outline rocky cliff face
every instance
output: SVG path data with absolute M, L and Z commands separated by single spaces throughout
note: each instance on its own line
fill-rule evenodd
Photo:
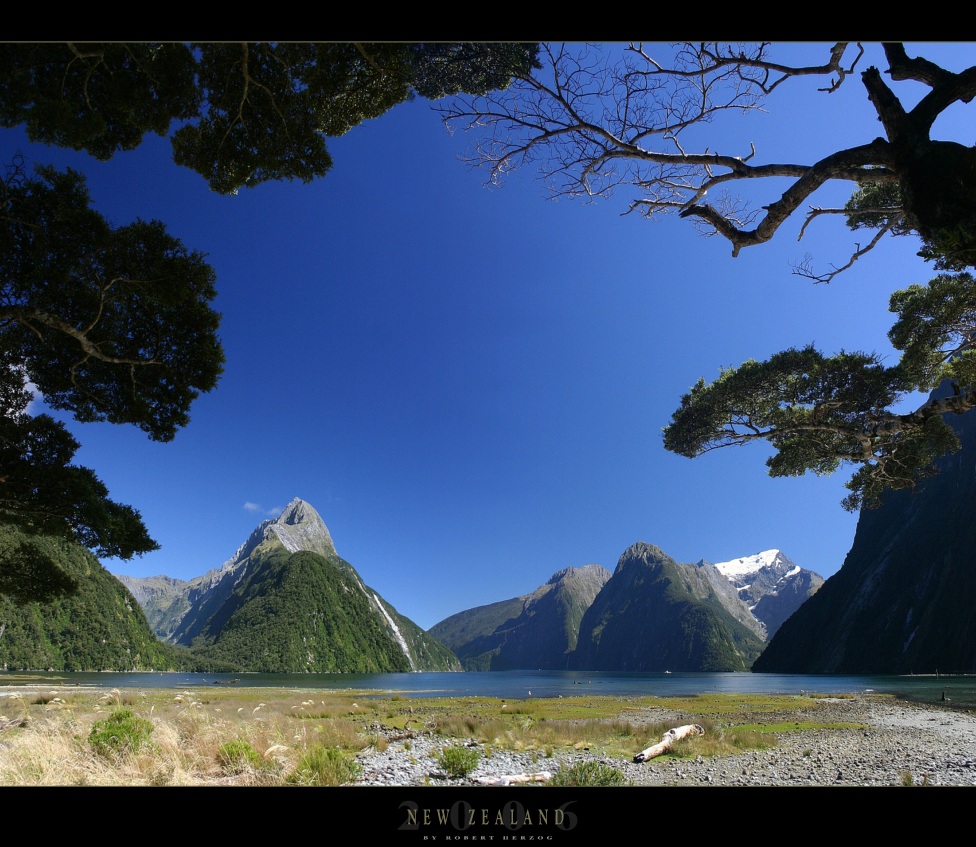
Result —
M 603 587 L 583 617 L 576 649 L 570 659 L 570 667 L 581 670 L 634 671 L 735 671 L 748 669 L 762 648 L 762 640 L 755 631 L 730 613 L 714 586 L 718 573 L 714 566 L 678 564 L 657 547 L 642 542 L 632 546 L 621 557 L 611 578 Z
M 467 610 L 447 618 L 430 629 L 430 633 L 454 652 L 467 670 L 565 669 L 569 653 L 576 647 L 580 621 L 599 591 L 610 577 L 610 572 L 599 565 L 592 564 L 581 567 L 570 567 L 555 573 L 544 585 L 527 595 Z
M 938 460 L 939 474 L 918 484 L 915 489 L 889 492 L 879 509 L 861 511 L 852 548 L 839 571 L 780 628 L 756 663 L 755 671 L 789 673 L 970 673 L 976 671 L 976 437 L 976 413 L 946 418 L 961 438 L 962 450 Z
M 262 522 L 222 566 L 185 583 L 156 577 L 143 580 L 127 578 L 126 583 L 143 599 L 155 632 L 171 643 L 203 649 L 212 657 L 247 670 L 274 672 L 355 672 L 439 670 L 460 670 L 460 664 L 454 655 L 394 608 L 364 583 L 354 568 L 337 554 L 330 533 L 315 508 L 296 498 L 275 519 Z

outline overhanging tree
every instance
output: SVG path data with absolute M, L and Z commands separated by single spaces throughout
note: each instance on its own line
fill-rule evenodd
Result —
M 944 254 L 941 245 L 952 245 L 956 261 L 971 264 L 976 252 L 976 151 L 970 147 L 929 137 L 936 118 L 956 102 L 969 103 L 976 94 L 976 66 L 954 74 L 923 58 L 910 58 L 902 44 L 884 44 L 890 80 L 920 82 L 930 90 L 912 109 L 906 109 L 875 66 L 860 73 L 866 97 L 886 135 L 832 152 L 813 163 L 760 163 L 754 145 L 747 150 L 719 151 L 708 145 L 686 150 L 685 138 L 728 113 L 762 109 L 768 94 L 796 79 L 820 75 L 826 96 L 848 83 L 864 53 L 860 46 L 842 42 L 825 48 L 823 64 L 799 67 L 773 60 L 770 45 L 680 44 L 665 58 L 641 44 L 627 45 L 618 61 L 596 47 L 541 46 L 541 70 L 518 77 L 506 91 L 456 100 L 441 110 L 450 127 L 478 129 L 479 137 L 471 161 L 487 169 L 489 181 L 497 184 L 510 170 L 528 162 L 538 162 L 552 195 L 590 198 L 627 192 L 627 211 L 652 217 L 673 212 L 697 222 L 703 231 L 728 239 L 735 257 L 743 248 L 768 242 L 823 184 L 838 180 L 862 186 L 893 184 L 899 189 L 880 210 L 887 220 L 911 229 Z M 768 201 L 751 207 L 730 191 L 739 184 L 765 181 L 772 185 Z M 814 209 L 810 214 L 849 213 L 850 209 Z
M 482 94 L 507 85 L 515 74 L 528 74 L 536 65 L 536 44 L 488 43 L 271 43 L 220 43 L 191 44 L 155 43 L 57 43 L 0 45 L 0 126 L 25 125 L 30 139 L 85 151 L 102 160 L 138 145 L 147 133 L 166 135 L 174 123 L 178 125 L 171 138 L 175 161 L 202 174 L 215 192 L 230 193 L 271 180 L 296 179 L 307 182 L 324 175 L 333 165 L 324 138 L 340 136 L 363 121 L 376 117 L 417 94 L 430 99 L 461 93 Z
M 52 535 L 73 539 L 100 555 L 127 558 L 156 548 L 135 508 L 109 500 L 107 488 L 91 470 L 71 463 L 79 444 L 62 423 L 47 414 L 32 414 L 27 408 L 36 390 L 52 409 L 68 412 L 81 422 L 103 421 L 136 425 L 154 440 L 169 441 L 189 420 L 189 406 L 198 395 L 215 387 L 225 361 L 218 337 L 219 315 L 212 309 L 215 275 L 201 254 L 189 251 L 156 220 L 113 228 L 91 205 L 82 175 L 40 166 L 32 175 L 15 164 L 0 185 L 0 404 L 0 521 L 35 535 Z M 20 599 L 40 599 L 70 587 L 55 562 L 25 542 L 18 555 L 0 561 L 0 591 Z
M 891 83 L 920 82 L 928 91 L 908 109 L 875 66 L 859 72 L 866 100 L 884 134 L 831 152 L 814 162 L 763 163 L 754 144 L 745 150 L 720 150 L 707 140 L 707 126 L 725 114 L 763 108 L 768 94 L 798 78 L 822 77 L 824 97 L 849 84 L 864 53 L 860 44 L 824 45 L 823 63 L 803 66 L 776 61 L 769 44 L 685 43 L 667 49 L 630 43 L 616 59 L 595 46 L 542 45 L 542 69 L 521 77 L 505 91 L 455 100 L 441 111 L 449 126 L 478 132 L 470 162 L 486 169 L 490 183 L 497 183 L 514 167 L 538 162 L 552 196 L 591 198 L 627 194 L 625 212 L 653 218 L 670 212 L 691 220 L 702 233 L 728 239 L 734 258 L 743 249 L 770 241 L 793 216 L 806 216 L 800 232 L 821 215 L 843 215 L 849 227 L 873 233 L 865 247 L 855 246 L 845 264 L 817 274 L 806 261 L 793 269 L 799 274 L 826 283 L 876 246 L 885 234 L 919 236 L 920 254 L 944 271 L 961 271 L 976 265 L 976 148 L 931 137 L 934 121 L 954 103 L 970 103 L 976 94 L 976 65 L 954 73 L 923 57 L 910 57 L 901 43 L 882 45 Z M 885 367 L 877 356 L 857 352 L 825 356 L 811 347 L 785 351 L 766 360 L 728 369 L 710 386 L 702 378 L 686 396 L 665 432 L 666 448 L 694 457 L 718 447 L 766 439 L 778 452 L 767 461 L 772 475 L 828 473 L 849 462 L 858 466 L 845 507 L 874 506 L 885 489 L 910 485 L 931 471 L 934 459 L 959 444 L 941 416 L 966 411 L 976 405 L 976 374 L 972 369 L 973 278 L 947 275 L 892 296 L 891 309 L 901 315 L 890 336 L 904 356 L 896 367 Z M 822 186 L 837 181 L 855 184 L 850 202 L 840 208 L 803 207 Z M 896 415 L 891 408 L 915 391 L 931 389 L 943 379 L 951 380 L 953 397 L 927 401 L 910 414 Z M 748 185 L 754 194 L 769 184 L 768 197 L 755 203 L 732 192 Z

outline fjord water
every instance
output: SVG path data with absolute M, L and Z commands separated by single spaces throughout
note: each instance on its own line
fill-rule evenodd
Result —
M 923 703 L 947 702 L 951 707 L 976 708 L 976 675 L 911 675 L 808 675 L 733 673 L 631 673 L 540 671 L 512 671 L 504 672 L 348 674 L 255 674 L 119 673 L 0 672 L 0 687 L 62 685 L 95 688 L 173 688 L 182 689 L 218 685 L 238 685 L 242 687 L 342 690 L 378 695 L 396 694 L 407 697 L 495 697 L 507 699 L 592 695 L 615 696 L 685 696 L 708 693 L 750 694 L 757 693 L 840 695 L 871 691 L 890 694 Z

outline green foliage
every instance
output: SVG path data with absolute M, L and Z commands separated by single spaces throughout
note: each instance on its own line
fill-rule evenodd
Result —
M 973 345 L 976 340 L 976 279 L 969 273 L 941 274 L 924 285 L 914 285 L 891 294 L 890 310 L 899 316 L 888 335 L 892 344 L 903 353 L 900 365 L 910 383 L 921 389 L 931 389 L 947 378 L 962 386 L 976 385 L 976 368 Z
M 552 786 L 565 787 L 614 787 L 628 784 L 626 778 L 620 770 L 604 763 L 592 760 L 577 762 L 569 766 L 561 766 L 548 784 Z
M 358 762 L 351 759 L 338 748 L 315 745 L 303 752 L 295 769 L 287 778 L 288 783 L 305 786 L 337 786 L 354 782 L 361 773 L 361 767 Z
M 134 149 L 149 131 L 164 136 L 173 120 L 186 120 L 199 112 L 200 94 L 193 77 L 193 58 L 190 48 L 180 43 L 144 43 L 120 44 L 7 43 L 0 52 L 0 125 L 9 127 L 24 123 L 31 140 L 88 152 L 97 159 L 108 160 L 116 151 Z
M 88 739 L 90 746 L 100 756 L 111 759 L 118 759 L 151 745 L 150 737 L 154 727 L 151 722 L 135 715 L 131 709 L 117 709 L 107 719 L 97 722 L 92 726 Z
M 200 392 L 213 389 L 224 365 L 217 334 L 219 315 L 209 306 L 215 295 L 214 272 L 200 254 L 189 252 L 157 222 L 139 222 L 114 228 L 93 208 L 81 174 L 40 167 L 30 176 L 15 162 L 0 185 L 0 271 L 3 293 L 0 309 L 0 395 L 7 413 L 0 420 L 0 471 L 4 486 L 0 520 L 30 533 L 56 535 L 75 540 L 102 556 L 130 557 L 156 548 L 136 509 L 110 500 L 105 486 L 90 469 L 71 464 L 79 444 L 62 424 L 48 415 L 29 415 L 29 379 L 52 408 L 71 412 L 77 420 L 134 424 L 155 440 L 168 441 L 188 422 L 188 408 Z M 4 591 L 12 596 L 38 598 L 52 595 L 53 584 L 32 595 L 30 569 L 51 569 L 43 562 L 27 563 L 22 554 L 7 561 Z M 19 588 L 10 584 L 18 572 L 25 575 Z
M 238 43 L 212 42 L 193 44 L 47 44 L 9 43 L 0 45 L 0 126 L 25 125 L 30 139 L 86 151 L 101 160 L 138 145 L 145 133 L 167 134 L 173 121 L 181 123 L 172 136 L 174 161 L 203 175 L 215 192 L 230 193 L 271 180 L 298 179 L 306 182 L 324 175 L 333 164 L 324 142 L 412 97 L 414 92 L 431 99 L 461 92 L 483 94 L 536 67 L 536 44 L 291 42 Z
M 476 749 L 458 745 L 442 748 L 437 757 L 437 762 L 451 777 L 460 779 L 469 775 L 479 764 L 482 754 Z
M 888 336 L 902 355 L 898 364 L 888 367 L 875 355 L 842 352 L 829 358 L 811 347 L 784 351 L 763 362 L 749 361 L 739 367 L 722 369 L 719 379 L 708 385 L 702 378 L 683 399 L 664 434 L 665 448 L 692 458 L 712 449 L 766 439 L 778 451 L 766 461 L 771 476 L 832 473 L 846 463 L 858 466 L 847 486 L 851 493 L 842 503 L 849 510 L 879 505 L 885 490 L 910 487 L 935 472 L 935 459 L 959 448 L 959 440 L 941 416 L 966 412 L 976 404 L 976 280 L 968 273 L 940 275 L 925 285 L 914 285 L 891 295 L 890 310 L 898 316 Z M 928 391 L 945 382 L 952 386 L 953 397 L 930 399 L 913 412 L 897 414 L 891 408 L 915 391 Z
M 243 739 L 234 739 L 221 744 L 216 757 L 224 772 L 237 774 L 260 768 L 263 764 L 262 758 L 249 742 Z
M 912 230 L 904 219 L 903 201 L 899 183 L 894 181 L 862 184 L 856 189 L 844 207 L 848 214 L 846 221 L 849 228 L 855 230 L 864 228 L 871 229 L 880 229 L 886 226 L 891 227 L 894 234 L 903 236 Z
M 539 45 L 526 43 L 458 43 L 436 42 L 409 45 L 408 74 L 411 86 L 420 96 L 433 100 L 461 93 L 476 95 L 507 88 L 513 78 L 530 76 L 533 69 L 542 68 L 537 58 Z
M 88 551 L 76 544 L 59 538 L 27 535 L 11 527 L 0 525 L 0 623 L 5 627 L 0 643 L 0 667 L 16 670 L 114 671 L 190 669 L 178 650 L 162 643 L 153 635 L 138 604 L 113 575 L 106 571 Z M 75 588 L 73 594 L 60 596 L 63 585 Z M 28 599 L 45 594 L 44 602 Z
M 18 361 L 52 408 L 71 412 L 79 422 L 104 421 L 137 425 L 154 440 L 169 441 L 188 421 L 188 406 L 199 394 L 213 389 L 222 370 L 223 355 L 217 336 L 219 316 L 210 306 L 216 295 L 214 272 L 200 253 L 187 251 L 158 221 L 141 221 L 115 228 L 91 207 L 84 177 L 76 171 L 37 166 L 34 176 L 14 167 L 0 189 L 4 214 L 0 223 L 0 271 L 3 281 L 1 347 Z

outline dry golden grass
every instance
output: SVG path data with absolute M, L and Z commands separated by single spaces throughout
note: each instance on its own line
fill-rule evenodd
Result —
M 658 741 L 667 728 L 695 722 L 706 728 L 705 736 L 678 743 L 672 755 L 718 755 L 776 744 L 775 732 L 814 727 L 808 716 L 816 701 L 805 697 L 709 695 L 698 698 L 608 697 L 602 696 L 504 701 L 493 698 L 409 698 L 365 692 L 298 691 L 283 689 L 232 689 L 79 691 L 66 687 L 55 690 L 0 691 L 0 785 L 293 785 L 303 765 L 322 752 L 351 759 L 361 750 L 384 750 L 390 733 L 430 732 L 446 739 L 475 739 L 487 749 L 530 751 L 546 758 L 562 750 L 590 749 L 626 759 Z M 153 726 L 146 744 L 135 751 L 114 756 L 99 755 L 88 740 L 93 726 L 123 707 Z
M 297 694 L 258 692 L 264 699 L 244 690 L 227 695 L 196 691 L 152 691 L 103 694 L 14 694 L 0 697 L 0 736 L 4 749 L 0 761 L 0 785 L 190 785 L 213 784 L 256 785 L 283 784 L 305 751 L 313 747 L 333 747 L 355 752 L 370 745 L 372 739 L 361 723 L 335 716 L 354 712 L 348 701 L 331 704 L 320 712 L 331 717 L 306 717 L 300 713 L 310 707 Z M 123 706 L 151 723 L 150 743 L 133 753 L 116 756 L 99 755 L 88 741 L 92 727 Z M 256 759 L 242 767 L 228 762 L 222 751 L 227 742 L 240 742 L 254 749 Z

